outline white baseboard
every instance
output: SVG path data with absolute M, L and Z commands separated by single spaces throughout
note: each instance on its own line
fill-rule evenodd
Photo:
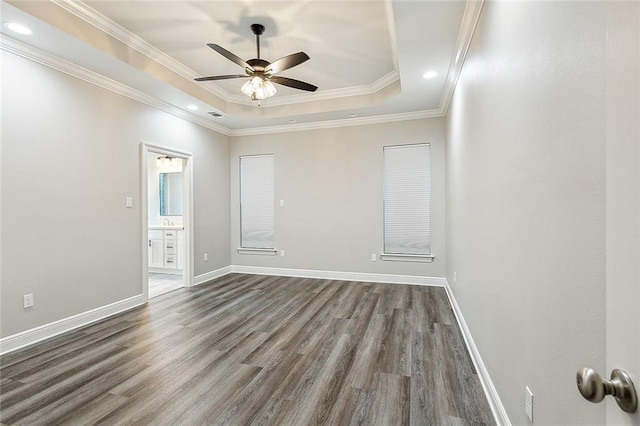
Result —
M 143 304 L 143 295 L 141 294 L 129 298 L 100 307 L 34 328 L 0 339 L 0 355 L 2 355 L 69 331 L 82 327 L 101 320 L 111 316 L 137 307 Z
M 483 389 L 497 425 L 504 426 L 512 426 L 509 418 L 486 368 L 457 302 L 446 278 L 382 274 L 313 270 L 263 267 L 236 265 L 232 265 L 229 272 L 237 273 L 309 278 L 367 282 L 374 282 L 396 284 L 406 284 L 436 286 L 443 287 L 447 294 L 469 353 L 479 377 Z
M 216 270 L 205 273 L 194 277 L 193 281 L 193 285 L 199 285 L 209 281 L 223 276 L 228 274 L 232 272 L 232 266 L 226 266 Z
M 445 289 L 469 352 L 477 372 L 497 425 L 511 426 L 511 423 L 477 348 L 451 288 L 444 277 L 435 277 L 331 271 L 231 265 L 194 277 L 193 284 L 198 285 L 231 273 L 236 273 L 339 280 L 350 281 L 437 286 Z M 143 295 L 138 295 L 120 301 L 41 326 L 0 339 L 0 356 L 55 336 L 90 324 L 114 315 L 137 307 L 143 304 Z
M 473 362 L 488 402 L 493 414 L 497 425 L 502 426 L 512 426 L 509 418 L 486 368 L 479 352 L 477 348 L 451 288 L 445 278 L 445 289 L 449 298 L 450 302 L 464 339 L 469 353 Z
M 436 286 L 446 287 L 446 279 L 442 277 L 430 277 L 406 275 L 379 274 L 369 273 L 350 272 L 315 270 L 280 268 L 233 265 L 231 265 L 231 273 L 238 273 L 264 275 L 273 275 L 291 277 L 326 279 L 350 281 L 387 283 L 396 284 L 406 284 Z

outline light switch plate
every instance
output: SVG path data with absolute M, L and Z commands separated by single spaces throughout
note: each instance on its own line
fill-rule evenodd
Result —
M 132 197 L 126 197 L 126 207 L 128 208 L 132 208 L 133 204 L 133 200 Z
M 33 294 L 27 294 L 23 296 L 23 306 L 24 308 L 28 308 L 33 307 L 34 303 L 34 298 Z

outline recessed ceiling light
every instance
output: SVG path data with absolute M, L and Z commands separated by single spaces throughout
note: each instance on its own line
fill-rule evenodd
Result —
M 439 74 L 431 69 L 430 71 L 428 71 L 423 74 L 423 78 L 428 79 L 430 79 L 435 77 Z
M 191 104 L 187 106 L 187 110 L 188 109 L 192 111 L 195 111 L 199 109 L 199 107 L 197 105 Z
M 26 35 L 32 34 L 32 30 L 24 25 L 16 22 L 4 22 L 3 25 L 10 30 L 19 34 Z
M 354 113 L 353 113 L 349 114 L 350 119 L 351 118 L 354 118 L 358 116 L 358 114 Z
M 288 121 L 290 122 L 288 123 L 293 123 L 291 124 L 296 123 L 296 120 L 292 119 Z

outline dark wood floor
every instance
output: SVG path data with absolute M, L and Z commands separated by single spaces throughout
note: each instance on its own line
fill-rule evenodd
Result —
M 59 424 L 246 425 L 298 425 L 333 424 L 398 425 L 495 424 L 443 288 L 233 274 L 194 288 L 177 290 L 154 299 L 149 305 L 0 358 L 0 421 L 4 424 Z

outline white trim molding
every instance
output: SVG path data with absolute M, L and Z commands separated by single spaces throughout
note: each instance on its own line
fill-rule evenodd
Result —
M 469 329 L 449 284 L 445 278 L 445 289 L 465 342 L 469 353 L 474 365 L 489 405 L 497 425 L 502 426 L 511 426 L 510 420 L 486 368 L 479 351 L 472 337 Z
M 470 356 L 474 365 L 489 405 L 497 425 L 502 426 L 511 426 L 510 420 L 486 368 L 479 351 L 475 343 L 450 286 L 446 278 L 436 277 L 413 276 L 366 273 L 297 269 L 262 267 L 238 265 L 231 265 L 231 273 L 237 273 L 294 277 L 338 280 L 364 282 L 373 282 L 395 284 L 407 284 L 443 287 L 446 292 Z
M 306 102 L 314 102 L 342 98 L 369 95 L 375 94 L 395 82 L 401 80 L 398 71 L 394 70 L 371 84 L 337 89 L 330 89 L 309 93 L 310 92 L 285 96 L 270 98 L 268 102 L 268 107 L 277 106 L 289 105 Z M 253 102 L 247 96 L 236 94 L 228 94 L 226 98 L 222 97 L 225 101 L 248 105 L 253 105 Z
M 177 107 L 141 91 L 116 81 L 94 71 L 82 67 L 71 62 L 3 34 L 0 38 L 0 48 L 6 51 L 69 75 L 91 84 L 121 95 L 190 122 L 231 137 L 281 133 L 321 129 L 338 128 L 431 118 L 443 117 L 444 113 L 439 109 L 353 118 L 261 127 L 236 129 L 232 129 Z
M 237 248 L 237 253 L 241 254 L 256 255 L 276 255 L 277 253 L 277 249 L 275 248 L 246 248 L 241 247 Z
M 135 308 L 144 304 L 143 299 L 143 295 L 141 294 L 100 307 L 40 326 L 0 339 L 0 356 L 53 337 L 91 324 L 115 315 Z
M 379 257 L 381 260 L 390 261 L 418 262 L 429 263 L 433 262 L 436 256 L 432 255 L 422 255 L 408 254 L 386 253 L 380 253 Z
M 6 35 L 0 35 L 0 48 L 6 51 L 77 78 L 86 82 L 137 101 L 164 112 L 226 135 L 230 137 L 230 130 L 224 126 L 177 107 L 148 94 L 109 78 L 101 74 L 78 65 Z
M 446 116 L 451 101 L 469 48 L 484 6 L 485 0 L 467 0 L 455 48 L 455 53 L 450 64 L 446 82 L 443 90 L 439 108 L 442 116 Z
M 148 153 L 154 153 L 181 158 L 184 162 L 183 175 L 183 215 L 184 257 L 183 268 L 175 272 L 183 276 L 184 287 L 193 287 L 194 261 L 194 245 L 193 222 L 194 209 L 193 192 L 193 155 L 188 152 L 147 142 L 143 140 L 140 144 L 139 154 L 140 182 L 141 215 L 142 243 L 142 278 L 144 301 L 148 300 L 149 283 L 148 278 L 149 272 L 156 272 L 157 268 L 149 268 L 147 245 L 149 235 L 148 214 Z
M 405 284 L 446 287 L 446 279 L 441 277 L 434 277 L 367 273 L 334 271 L 297 269 L 283 268 L 263 267 L 239 265 L 231 265 L 231 273 L 237 273 L 263 275 L 270 275 L 290 277 L 325 279 L 349 281 L 362 282 L 370 282 L 396 284 Z
M 226 266 L 200 275 L 193 277 L 193 285 L 199 285 L 207 282 L 221 277 L 231 273 L 231 266 Z
M 82 1 L 70 0 L 50 0 L 56 5 L 121 42 L 125 45 L 137 51 L 186 79 L 191 81 L 200 75 L 165 53 L 150 44 L 144 40 L 100 13 Z M 198 84 L 203 88 L 218 97 L 225 100 L 229 96 L 228 92 L 216 86 Z
M 239 136 L 278 133 L 327 128 L 336 128 L 424 118 L 445 117 L 482 11 L 485 0 L 467 0 L 455 48 L 455 54 L 452 58 L 438 108 L 412 112 L 363 117 L 356 119 L 332 120 L 297 124 L 235 129 L 227 127 L 208 118 L 193 113 L 83 67 L 5 35 L 0 36 L 2 49 L 145 104 L 157 109 L 228 136 Z M 80 0 L 52 0 L 58 7 L 79 18 L 168 69 L 190 81 L 197 76 L 195 72 L 104 16 Z M 372 84 L 344 89 L 283 97 L 271 100 L 271 106 L 295 104 L 299 102 L 374 94 L 398 81 L 397 54 L 393 52 L 395 69 Z M 198 87 L 207 91 L 223 101 L 246 105 L 253 105 L 249 99 L 238 94 L 231 94 L 215 85 L 193 83 Z M 392 31 L 392 39 L 395 39 L 395 31 Z
M 51 0 L 56 5 L 123 43 L 127 46 L 137 51 L 191 82 L 200 75 L 191 69 L 94 9 L 86 3 L 80 0 Z M 394 70 L 368 85 L 331 90 L 327 90 L 311 94 L 301 94 L 277 98 L 270 101 L 270 105 L 288 105 L 300 102 L 315 101 L 344 97 L 373 94 L 381 90 L 390 84 L 399 80 L 399 75 L 397 62 L 394 56 Z M 204 83 L 194 83 L 226 102 L 248 105 L 252 105 L 252 101 L 248 97 L 237 94 L 232 94 L 216 85 L 212 85 Z
M 312 122 L 287 125 L 271 126 L 230 130 L 229 135 L 233 137 L 238 136 L 243 136 L 269 134 L 311 130 L 335 128 L 377 124 L 401 121 L 416 120 L 430 118 L 439 118 L 444 116 L 439 109 L 437 110 L 427 110 L 410 112 L 353 118 Z
M 382 274 L 350 272 L 262 267 L 239 265 L 230 265 L 193 277 L 193 285 L 199 285 L 232 273 L 340 280 L 359 282 L 373 282 L 393 284 L 406 284 L 442 287 L 446 292 L 470 356 L 477 372 L 487 400 L 497 424 L 501 426 L 512 426 L 509 418 L 486 368 L 450 286 L 445 277 L 434 277 Z M 0 356 L 72 330 L 77 329 L 140 306 L 144 304 L 144 293 L 53 322 L 0 339 Z

